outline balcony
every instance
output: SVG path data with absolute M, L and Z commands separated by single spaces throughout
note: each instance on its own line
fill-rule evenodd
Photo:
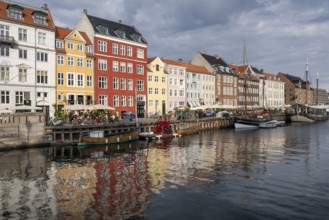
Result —
M 16 43 L 14 37 L 9 36 L 5 35 L 0 35 L 0 44 L 7 44 L 11 46 L 9 47 L 14 47 Z

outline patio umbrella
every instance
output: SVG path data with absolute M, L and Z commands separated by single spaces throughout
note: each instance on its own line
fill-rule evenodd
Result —
M 96 104 L 94 105 L 90 105 L 91 109 L 98 110 L 115 110 L 115 108 L 113 107 L 100 104 Z

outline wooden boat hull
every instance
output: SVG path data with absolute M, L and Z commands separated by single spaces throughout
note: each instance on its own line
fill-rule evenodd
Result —
M 188 135 L 198 133 L 200 130 L 200 126 L 196 125 L 198 126 L 193 126 L 182 129 L 180 129 L 176 130 L 176 133 L 180 135 Z
M 102 145 L 117 144 L 129 142 L 134 141 L 139 139 L 139 131 L 135 130 L 135 131 L 119 133 L 120 134 L 110 136 L 108 137 L 81 137 L 79 142 L 78 145 L 79 146 L 94 145 Z

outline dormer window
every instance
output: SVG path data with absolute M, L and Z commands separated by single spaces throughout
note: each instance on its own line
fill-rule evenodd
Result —
M 109 34 L 108 29 L 108 28 L 102 25 L 99 25 L 95 28 L 102 34 Z
M 115 32 L 117 36 L 121 38 L 125 38 L 126 36 L 124 31 L 120 30 L 116 30 Z
M 56 40 L 56 48 L 64 48 L 64 42 L 61 40 Z
M 11 5 L 9 6 L 8 7 L 8 15 L 11 19 L 12 18 L 20 20 L 23 20 L 23 8 L 17 5 Z
M 136 41 L 139 42 L 141 42 L 142 36 L 138 34 L 135 33 L 130 36 Z
M 36 24 L 47 25 L 46 13 L 39 11 L 36 12 L 35 11 L 33 15 L 34 21 Z
M 92 46 L 86 46 L 86 53 L 87 53 L 91 54 L 92 52 Z

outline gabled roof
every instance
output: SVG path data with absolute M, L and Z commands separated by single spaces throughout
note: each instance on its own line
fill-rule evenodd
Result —
M 184 65 L 183 66 L 181 61 L 177 61 L 169 60 L 164 58 L 160 58 L 162 62 L 170 65 L 178 66 L 186 68 Z
M 76 31 L 68 28 L 58 27 L 56 25 L 56 39 L 61 39 L 63 40 L 74 31 Z M 75 30 L 79 32 L 79 33 L 86 42 L 87 45 L 92 45 L 92 43 L 86 33 L 81 31 Z
M 6 20 L 27 25 L 35 26 L 46 29 L 55 30 L 55 25 L 52 17 L 47 5 L 46 6 L 45 4 L 43 8 L 35 8 L 31 6 L 28 6 L 23 4 L 0 1 L 0 19 Z M 22 20 L 9 17 L 7 11 L 11 6 L 20 9 L 21 7 L 22 11 L 23 18 Z M 38 23 L 35 23 L 34 20 L 33 15 L 36 13 L 41 13 L 45 15 L 47 23 L 47 25 L 43 25 Z
M 289 74 L 283 73 L 277 73 L 280 74 L 287 78 L 291 83 L 295 85 L 295 87 L 300 88 L 300 84 L 301 84 L 301 88 L 304 89 L 306 89 L 306 82 L 299 77 L 298 76 L 294 76 Z
M 128 40 L 140 43 L 148 44 L 144 38 L 140 32 L 133 26 L 131 26 L 124 24 L 120 22 L 116 22 L 93 16 L 89 15 L 87 15 L 88 18 L 93 27 L 94 31 L 98 34 L 102 34 L 118 38 L 122 38 Z M 118 31 L 122 31 L 125 33 L 125 37 L 119 36 L 116 32 Z M 103 33 L 101 32 L 99 27 L 103 27 L 107 29 L 107 33 Z M 138 39 L 140 36 L 140 42 Z
M 200 53 L 204 58 L 210 65 L 219 65 L 225 67 L 229 67 L 229 64 L 222 58 L 218 56 L 214 56 L 201 53 Z

